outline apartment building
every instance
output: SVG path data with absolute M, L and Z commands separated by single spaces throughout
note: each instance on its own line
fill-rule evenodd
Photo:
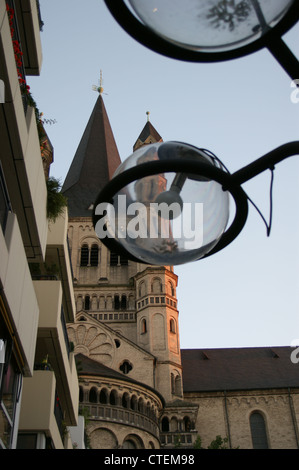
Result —
M 68 217 L 66 209 L 56 220 L 49 221 L 47 209 L 49 167 L 53 158 L 53 149 L 41 122 L 26 83 L 27 75 L 40 75 L 42 62 L 41 33 L 41 16 L 37 0 L 0 0 L 0 249 L 0 448 L 12 449 L 21 448 L 44 448 L 61 449 L 74 447 L 69 430 L 78 425 L 78 406 L 79 392 L 77 371 L 74 357 L 67 335 L 67 324 L 75 321 L 75 310 L 71 268 L 67 237 Z

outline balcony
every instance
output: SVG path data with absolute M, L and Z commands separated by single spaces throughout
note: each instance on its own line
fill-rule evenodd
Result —
M 182 448 L 193 448 L 197 437 L 197 431 L 191 431 L 187 432 L 184 431 L 180 432 L 171 432 L 161 433 L 160 436 L 161 444 L 161 448 L 173 448 L 177 447 Z
M 33 287 L 30 273 L 22 242 L 20 230 L 16 215 L 8 211 L 4 234 L 2 229 L 0 229 L 0 248 L 1 252 L 0 273 L 0 286 L 2 283 L 3 292 L 7 306 L 8 316 L 6 320 L 10 327 L 11 332 L 14 338 L 15 346 L 20 362 L 23 366 L 25 375 L 31 375 L 33 371 L 39 309 L 35 292 Z
M 64 310 L 67 322 L 74 322 L 76 309 L 74 297 L 72 268 L 70 258 L 67 236 L 68 222 L 68 216 L 66 208 L 64 213 L 53 222 L 49 222 L 46 253 L 46 264 L 50 265 L 55 265 L 59 268 L 60 278 L 63 290 L 63 294 Z
M 23 0 L 20 2 L 15 2 L 15 7 L 18 20 L 18 27 L 20 39 L 22 46 L 24 66 L 27 75 L 40 75 L 42 60 L 42 51 L 40 34 L 41 24 L 40 12 L 38 6 L 38 2 L 35 0 Z
M 57 383 L 57 389 L 63 408 L 66 412 L 65 419 L 67 425 L 72 426 L 76 425 L 78 414 L 78 399 L 79 395 L 78 380 L 74 356 L 68 349 L 68 341 L 66 333 L 65 322 L 62 306 L 63 291 L 61 282 L 56 280 L 40 280 L 33 283 L 40 311 L 36 352 L 36 363 L 39 364 L 47 357 L 53 371 L 55 372 Z
M 56 404 L 56 381 L 54 372 L 50 371 L 34 371 L 33 378 L 24 379 L 22 398 L 22 405 L 20 415 L 19 428 L 19 432 L 23 433 L 28 432 L 28 433 L 37 431 L 45 433 L 47 437 L 51 439 L 55 449 L 64 449 L 62 438 L 61 425 L 60 420 L 55 416 Z
M 89 419 L 95 419 L 116 424 L 133 426 L 142 430 L 150 433 L 158 439 L 159 437 L 159 430 L 157 420 L 140 412 L 139 411 L 117 406 L 105 404 L 100 404 L 85 402 L 80 405 L 86 410 L 88 410 Z
M 32 261 L 39 261 L 44 258 L 46 244 L 48 223 L 46 216 L 47 192 L 40 150 L 40 146 L 34 109 L 29 106 L 25 115 L 12 43 L 9 23 L 6 11 L 6 4 L 4 0 L 0 0 L 0 52 L 1 78 L 5 85 L 5 104 L 0 105 L 0 123 L 1 161 L 13 210 L 17 215 L 27 258 Z M 17 3 L 29 6 L 27 1 Z M 32 0 L 30 4 L 36 3 Z

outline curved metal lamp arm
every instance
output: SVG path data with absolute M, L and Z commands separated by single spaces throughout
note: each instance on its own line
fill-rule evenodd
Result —
M 299 141 L 293 141 L 276 148 L 248 165 L 239 170 L 231 175 L 231 177 L 233 184 L 240 185 L 268 169 L 273 169 L 276 164 L 282 161 L 287 158 L 295 155 L 299 155 Z

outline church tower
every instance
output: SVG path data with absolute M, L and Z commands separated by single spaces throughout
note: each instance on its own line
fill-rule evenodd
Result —
M 108 250 L 95 233 L 92 221 L 92 209 L 99 192 L 110 179 L 121 162 L 102 96 L 100 92 L 65 180 L 62 191 L 68 200 L 69 216 L 68 236 L 73 273 L 76 308 L 76 322 L 68 327 L 69 340 L 74 344 L 75 353 L 80 360 L 84 385 L 80 397 L 88 407 L 91 401 L 105 403 L 108 407 L 110 399 L 114 404 L 121 403 L 125 408 L 129 394 L 133 410 L 138 397 L 146 396 L 146 417 L 142 421 L 146 426 L 143 437 L 138 430 L 139 438 L 150 446 L 157 447 L 160 437 L 159 420 L 166 406 L 183 399 L 182 374 L 176 289 L 178 280 L 171 266 L 153 266 L 134 262 Z M 100 449 L 98 440 L 110 442 L 109 446 L 120 445 L 126 447 L 128 439 L 122 436 L 123 425 L 117 429 L 117 418 L 110 425 L 109 432 L 113 433 L 113 438 L 99 423 L 97 417 L 90 432 L 93 437 L 95 447 Z M 132 150 L 163 140 L 148 118 L 146 123 L 134 145 Z M 92 415 L 101 416 L 100 423 L 107 418 L 93 407 Z M 112 412 L 122 417 L 120 408 L 113 408 Z M 152 410 L 148 424 L 149 405 Z M 101 389 L 106 379 L 107 383 L 105 390 Z M 163 185 L 163 175 L 158 183 Z M 94 389 L 96 398 L 90 395 Z M 135 421 L 141 422 L 139 414 Z M 120 385 L 121 378 L 125 383 Z

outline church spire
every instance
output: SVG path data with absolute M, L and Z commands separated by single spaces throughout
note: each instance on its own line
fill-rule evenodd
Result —
M 99 95 L 72 162 L 62 188 L 62 193 L 68 198 L 69 217 L 91 217 L 93 205 L 97 197 L 100 190 L 109 182 L 118 166 L 121 162 L 119 154 L 102 97 L 102 83 L 97 89 Z
M 162 138 L 151 123 L 149 117 L 150 113 L 148 110 L 146 113 L 147 117 L 147 121 L 133 147 L 134 152 L 135 151 L 139 148 L 145 145 L 158 142 L 162 142 L 163 140 Z

